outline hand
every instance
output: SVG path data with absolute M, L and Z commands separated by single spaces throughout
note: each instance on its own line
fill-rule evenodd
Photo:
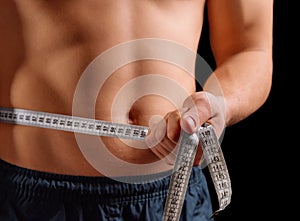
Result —
M 202 92 L 197 92 L 193 94 L 184 101 L 183 108 L 185 110 L 181 117 L 180 124 L 182 129 L 191 134 L 197 132 L 200 126 L 206 123 L 211 124 L 214 128 L 219 139 L 225 127 L 225 105 L 223 97 L 214 95 L 208 92 L 200 91 Z
M 151 125 L 150 126 L 150 135 L 145 139 L 148 146 L 159 159 L 164 160 L 169 164 L 174 164 L 176 156 L 176 146 L 179 139 L 181 129 L 191 134 L 197 132 L 200 126 L 206 123 L 211 124 L 214 128 L 218 137 L 220 137 L 225 127 L 225 107 L 223 97 L 218 97 L 208 92 L 200 91 L 202 92 L 197 92 L 188 97 L 184 102 L 181 110 L 177 110 L 170 112 L 161 120 Z M 199 145 L 195 160 L 194 165 L 198 165 L 200 163 L 202 156 L 202 149 Z

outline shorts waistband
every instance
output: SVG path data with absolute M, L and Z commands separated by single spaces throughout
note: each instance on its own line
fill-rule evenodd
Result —
M 130 201 L 138 201 L 155 197 L 164 197 L 167 195 L 170 179 L 170 175 L 157 179 L 153 181 L 140 184 L 136 183 L 127 183 L 118 181 L 108 177 L 98 177 L 82 176 L 64 175 L 45 172 L 29 169 L 14 165 L 0 159 L 0 192 L 1 194 L 1 189 L 18 198 L 41 200 L 74 201 L 94 201 L 106 203 L 114 203 Z M 190 177 L 190 187 L 194 184 L 200 185 L 203 174 L 200 167 L 194 167 Z

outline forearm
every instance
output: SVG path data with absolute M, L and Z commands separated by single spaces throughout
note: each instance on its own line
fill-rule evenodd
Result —
M 243 51 L 227 58 L 223 63 L 218 65 L 214 73 L 203 86 L 204 90 L 214 94 L 223 96 L 224 100 L 226 126 L 232 125 L 244 119 L 253 113 L 264 104 L 269 94 L 271 86 L 272 76 L 272 64 L 271 51 L 255 50 L 250 51 Z

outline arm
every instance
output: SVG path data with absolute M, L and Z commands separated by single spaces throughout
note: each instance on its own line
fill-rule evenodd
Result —
M 188 133 L 195 133 L 203 123 L 207 122 L 213 125 L 219 137 L 224 129 L 224 128 L 239 122 L 246 118 L 253 113 L 264 104 L 269 94 L 272 80 L 272 37 L 273 15 L 273 0 L 208 0 L 207 5 L 211 47 L 216 63 L 216 68 L 203 87 L 203 91 L 196 92 L 185 100 L 181 114 L 175 111 L 166 115 L 166 139 L 160 144 L 163 148 L 153 151 L 162 152 L 160 149 L 169 149 L 170 143 L 176 144 L 179 136 L 180 126 Z M 196 159 L 200 160 L 201 152 L 200 150 Z
M 190 133 L 195 132 L 199 126 L 206 122 L 213 124 L 219 136 L 224 128 L 234 124 L 244 119 L 253 113 L 264 104 L 269 94 L 272 80 L 272 37 L 273 15 L 273 0 L 208 0 L 207 5 L 211 47 L 216 63 L 216 68 L 214 72 L 203 87 L 203 92 L 197 92 L 187 99 L 183 106 L 189 109 L 181 118 L 181 125 L 183 129 Z M 192 116 L 194 124 L 186 120 L 188 116 Z
M 217 67 L 215 73 L 223 93 L 225 104 L 225 121 L 227 127 L 242 120 L 257 110 L 265 101 L 269 94 L 272 78 L 272 31 L 273 9 L 273 0 L 210 0 L 208 3 L 208 15 L 210 31 L 210 40 Z M 214 92 L 209 80 L 204 87 L 204 90 Z

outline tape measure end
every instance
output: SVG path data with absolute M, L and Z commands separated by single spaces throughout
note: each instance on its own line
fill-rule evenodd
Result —
M 210 215 L 210 219 L 212 219 L 216 217 L 221 211 L 222 210 L 218 210 L 214 212 L 213 212 L 211 216 Z

